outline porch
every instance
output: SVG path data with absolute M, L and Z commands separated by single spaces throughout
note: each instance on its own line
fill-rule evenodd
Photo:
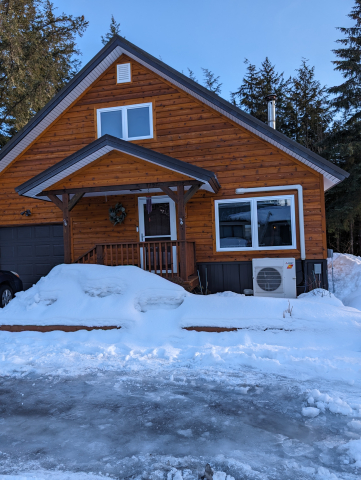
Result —
M 96 264 L 110 266 L 136 266 L 150 272 L 155 273 L 171 281 L 183 284 L 186 288 L 193 289 L 199 284 L 196 265 L 195 242 L 187 241 L 153 241 L 151 242 L 131 242 L 109 243 L 97 244 L 88 251 L 76 259 L 74 263 L 83 264 Z
M 110 265 L 134 265 L 190 287 L 195 286 L 198 278 L 196 273 L 195 243 L 187 235 L 186 205 L 200 189 L 214 195 L 221 189 L 216 176 L 213 172 L 109 135 L 105 135 L 56 164 L 17 188 L 19 195 L 50 201 L 63 212 L 64 263 L 88 263 Z M 121 225 L 114 223 L 107 213 L 110 207 L 119 202 L 130 212 Z M 111 199 L 106 207 L 104 200 Z

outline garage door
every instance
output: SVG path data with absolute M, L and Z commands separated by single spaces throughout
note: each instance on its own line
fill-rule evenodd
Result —
M 56 265 L 63 263 L 64 259 L 63 234 L 63 228 L 61 224 L 59 225 L 25 226 L 23 227 L 0 227 L 0 267 L 4 270 L 13 270 L 19 274 L 24 284 L 24 289 L 29 288 L 43 276 L 47 274 Z

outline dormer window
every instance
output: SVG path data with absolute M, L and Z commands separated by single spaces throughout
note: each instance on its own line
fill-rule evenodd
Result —
M 130 105 L 119 107 L 112 107 L 97 110 L 97 119 L 98 137 L 108 134 L 124 140 L 136 140 L 153 138 L 152 103 L 146 103 L 144 104 Z

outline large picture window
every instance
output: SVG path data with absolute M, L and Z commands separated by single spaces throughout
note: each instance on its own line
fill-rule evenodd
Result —
M 108 134 L 125 140 L 135 140 L 153 138 L 153 130 L 152 107 L 152 103 L 147 103 L 145 104 L 131 105 L 119 107 L 112 107 L 97 110 L 97 117 L 98 137 Z
M 293 195 L 285 196 L 258 197 L 215 201 L 216 243 L 216 251 L 278 250 L 283 249 L 296 249 L 296 241 L 295 212 Z

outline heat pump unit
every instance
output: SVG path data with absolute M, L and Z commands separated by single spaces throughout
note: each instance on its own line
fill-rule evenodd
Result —
M 261 258 L 261 259 L 252 259 L 253 277 L 253 286 L 254 296 L 280 297 L 285 298 L 296 298 L 296 263 L 294 258 Z

